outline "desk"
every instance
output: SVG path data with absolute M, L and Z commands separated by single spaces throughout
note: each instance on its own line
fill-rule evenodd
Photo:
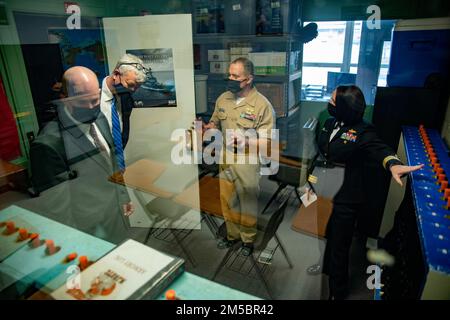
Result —
M 167 289 L 173 289 L 181 300 L 261 300 L 259 298 L 228 287 L 187 272 L 185 272 L 177 278 Z M 158 300 L 165 300 L 165 291 L 158 298 Z
M 117 173 L 110 177 L 110 181 L 117 183 L 145 192 L 156 195 L 163 198 L 169 198 L 173 196 L 173 193 L 161 189 L 154 185 L 155 182 L 166 169 L 166 165 L 147 159 L 142 159 L 127 167 L 124 174 Z
M 295 231 L 309 235 L 316 236 L 320 238 L 325 238 L 326 232 L 326 227 L 329 219 L 331 215 L 333 205 L 332 200 L 325 198 L 319 196 L 317 200 L 313 203 L 307 207 L 301 205 L 297 212 L 292 221 L 291 228 Z
M 205 176 L 200 181 L 193 184 L 184 191 L 172 199 L 179 204 L 199 210 L 206 214 L 207 221 L 212 224 L 215 231 L 217 231 L 217 226 L 214 221 L 207 216 L 209 215 L 218 217 L 224 219 L 223 210 L 220 198 L 225 194 L 231 197 L 231 196 L 234 191 L 234 187 L 231 182 L 210 176 Z M 254 224 L 254 216 L 250 215 L 245 215 L 235 211 L 230 211 L 227 218 L 232 222 L 244 225 L 253 226 Z M 198 203 L 194 201 L 199 196 L 200 199 Z M 220 185 L 226 189 L 227 190 L 221 190 Z
M 219 178 L 215 178 L 210 176 L 205 176 L 198 182 L 196 182 L 174 198 L 174 201 L 182 205 L 200 210 L 205 212 L 219 217 L 223 217 L 222 209 L 220 201 L 220 187 Z M 201 199 L 198 203 L 196 200 L 198 197 Z
M 1 180 L 5 179 L 8 185 L 5 189 L 9 189 L 9 187 L 18 187 L 24 190 L 26 189 L 26 178 L 25 173 L 26 169 L 24 167 L 17 165 L 11 163 L 0 159 L 0 186 L 3 184 Z

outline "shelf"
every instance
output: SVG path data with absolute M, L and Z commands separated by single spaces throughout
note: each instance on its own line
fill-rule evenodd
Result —
M 284 82 L 288 81 L 290 82 L 301 78 L 302 72 L 303 71 L 297 71 L 289 76 L 285 75 L 255 75 L 255 82 Z M 200 73 L 196 73 L 196 75 L 205 75 L 209 76 L 207 80 L 217 81 L 221 81 L 225 80 L 227 76 L 226 74 L 206 73 L 207 74 L 203 73 L 198 72 Z
M 240 42 L 244 41 L 249 42 L 270 43 L 279 42 L 293 42 L 300 41 L 298 36 L 292 35 L 238 35 L 216 34 L 204 34 L 200 35 L 193 35 L 193 44 L 216 44 L 219 42 Z

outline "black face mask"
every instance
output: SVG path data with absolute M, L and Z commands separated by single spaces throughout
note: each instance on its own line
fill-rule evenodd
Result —
M 86 108 L 74 107 L 72 113 L 73 118 L 80 122 L 88 124 L 95 122 L 100 112 L 100 106 L 97 106 L 91 109 Z
M 115 84 L 114 87 L 116 91 L 116 92 L 118 95 L 127 94 L 131 94 L 132 92 L 131 90 L 125 87 L 120 83 L 119 84 Z
M 233 80 L 227 79 L 227 91 L 229 91 L 235 94 L 239 93 L 242 89 L 240 86 L 241 81 L 235 80 Z
M 328 101 L 327 110 L 328 112 L 331 116 L 336 117 L 336 106 L 333 105 L 329 102 Z

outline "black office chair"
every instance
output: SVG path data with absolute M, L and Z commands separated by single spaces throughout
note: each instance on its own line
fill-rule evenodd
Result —
M 276 191 L 272 196 L 260 214 L 264 214 L 274 200 L 276 199 L 280 192 L 284 190 L 287 186 L 292 186 L 297 197 L 301 204 L 301 199 L 297 189 L 298 189 L 300 181 L 300 168 L 283 164 L 280 163 L 278 171 L 275 175 L 269 176 L 269 180 L 274 181 L 278 183 L 278 187 Z
M 302 151 L 302 155 L 301 158 L 296 157 L 284 156 L 286 158 L 298 163 L 297 166 L 280 163 L 278 171 L 275 175 L 269 176 L 269 180 L 276 181 L 278 184 L 278 188 L 264 208 L 261 214 L 264 214 L 267 209 L 276 198 L 277 198 L 278 194 L 288 186 L 292 186 L 297 197 L 300 203 L 302 203 L 300 195 L 298 191 L 302 180 L 305 180 L 308 168 L 314 160 L 317 151 L 315 141 L 315 133 L 317 129 L 318 121 L 315 117 L 310 117 L 304 124 L 302 128 L 303 143 L 301 147 Z
M 183 243 L 183 240 L 194 230 L 196 226 L 191 224 L 187 221 L 184 222 L 179 219 L 190 210 L 190 208 L 173 202 L 173 200 L 165 198 L 156 198 L 149 202 L 145 200 L 141 193 L 137 190 L 132 190 L 135 196 L 149 218 L 154 222 L 154 226 L 150 226 L 143 244 L 147 244 L 151 235 L 156 239 L 170 243 L 175 242 L 179 247 L 187 258 L 191 263 L 193 267 L 196 267 L 196 262 Z M 183 223 L 175 228 L 174 224 L 180 221 Z
M 254 244 L 254 252 L 247 257 L 241 256 L 240 251 L 241 247 L 240 243 L 236 243 L 234 246 L 230 247 L 216 270 L 212 279 L 213 281 L 223 268 L 228 264 L 230 269 L 239 273 L 249 275 L 252 271 L 254 269 L 258 278 L 261 280 L 270 298 L 272 299 L 270 288 L 264 276 L 264 273 L 268 265 L 267 262 L 270 262 L 278 248 L 280 248 L 291 270 L 293 267 L 292 263 L 282 243 L 276 233 L 283 219 L 289 198 L 287 197 L 272 215 L 267 223 L 264 225 L 260 219 L 258 219 L 257 228 L 257 235 Z M 260 255 L 267 250 L 267 246 L 273 237 L 276 243 L 275 248 L 271 249 L 269 259 Z M 245 259 L 243 263 L 240 263 L 239 270 L 233 269 L 233 265 L 239 257 L 243 257 Z M 219 232 L 224 238 L 226 235 L 226 226 L 224 222 L 220 227 Z M 251 264 L 247 269 L 244 265 L 248 265 L 247 260 Z M 258 265 L 263 263 L 263 266 Z

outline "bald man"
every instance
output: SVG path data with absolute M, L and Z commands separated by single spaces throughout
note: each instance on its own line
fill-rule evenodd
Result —
M 123 186 L 112 183 L 108 180 L 111 175 L 119 170 L 114 151 L 113 141 L 107 120 L 100 111 L 100 91 L 97 76 L 90 70 L 84 67 L 74 67 L 67 70 L 63 76 L 63 89 L 66 97 L 56 102 L 58 115 L 57 119 L 47 124 L 32 144 L 30 150 L 30 157 L 33 187 L 40 195 L 35 202 L 37 208 L 39 212 L 63 223 L 68 224 L 93 235 L 115 243 L 119 243 L 128 237 L 128 223 L 124 217 L 132 213 L 133 209 L 126 190 Z

